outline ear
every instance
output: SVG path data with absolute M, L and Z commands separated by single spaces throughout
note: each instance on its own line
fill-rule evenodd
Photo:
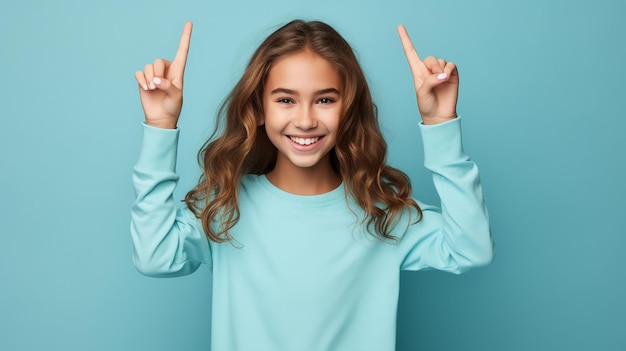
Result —
M 257 122 L 257 126 L 262 126 L 266 123 L 265 122 L 264 114 L 261 114 L 258 118 Z

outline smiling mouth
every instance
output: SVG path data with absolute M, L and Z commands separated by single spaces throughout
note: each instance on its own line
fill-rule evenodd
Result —
M 321 137 L 303 138 L 299 137 L 289 136 L 290 140 L 295 143 L 299 145 L 306 146 L 313 144 L 317 142 L 321 139 Z

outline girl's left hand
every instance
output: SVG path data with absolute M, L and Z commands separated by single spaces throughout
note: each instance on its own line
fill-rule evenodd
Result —
M 417 98 L 418 107 L 424 124 L 435 124 L 447 121 L 456 117 L 456 107 L 458 95 L 459 79 L 458 71 L 455 64 L 447 61 L 430 56 L 422 61 L 418 55 L 414 47 L 404 26 L 400 24 L 398 31 L 413 77 Z

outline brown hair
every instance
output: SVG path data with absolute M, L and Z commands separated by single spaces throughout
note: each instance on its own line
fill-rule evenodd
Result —
M 243 75 L 225 100 L 219 112 L 220 119 L 225 119 L 225 126 L 221 132 L 219 119 L 214 132 L 199 152 L 198 158 L 203 171 L 197 186 L 186 194 L 185 202 L 190 209 L 202 222 L 204 231 L 209 239 L 216 242 L 232 241 L 229 231 L 239 221 L 238 192 L 241 179 L 245 174 L 264 174 L 272 170 L 276 160 L 277 150 L 268 139 L 264 127 L 258 125 L 258 119 L 263 113 L 262 97 L 266 78 L 273 62 L 278 58 L 304 50 L 308 50 L 327 60 L 337 69 L 344 84 L 342 115 L 339 125 L 336 144 L 330 155 L 333 167 L 341 175 L 348 194 L 352 195 L 358 205 L 365 211 L 368 231 L 386 239 L 394 239 L 391 232 L 403 210 L 413 208 L 417 211 L 417 220 L 421 219 L 422 212 L 415 200 L 411 198 L 411 186 L 409 178 L 403 172 L 386 165 L 386 144 L 379 129 L 376 108 L 372 100 L 365 76 L 351 47 L 333 28 L 323 22 L 294 20 L 275 31 L 263 42 L 253 55 Z

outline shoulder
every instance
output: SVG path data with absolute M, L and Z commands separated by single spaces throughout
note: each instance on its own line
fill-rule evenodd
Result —
M 247 174 L 242 177 L 240 182 L 240 186 L 243 190 L 254 189 L 262 187 L 262 181 L 265 176 L 266 175 Z
M 261 197 L 266 198 L 268 194 L 265 175 L 247 174 L 241 177 L 239 188 L 239 199 L 245 201 L 245 199 Z

